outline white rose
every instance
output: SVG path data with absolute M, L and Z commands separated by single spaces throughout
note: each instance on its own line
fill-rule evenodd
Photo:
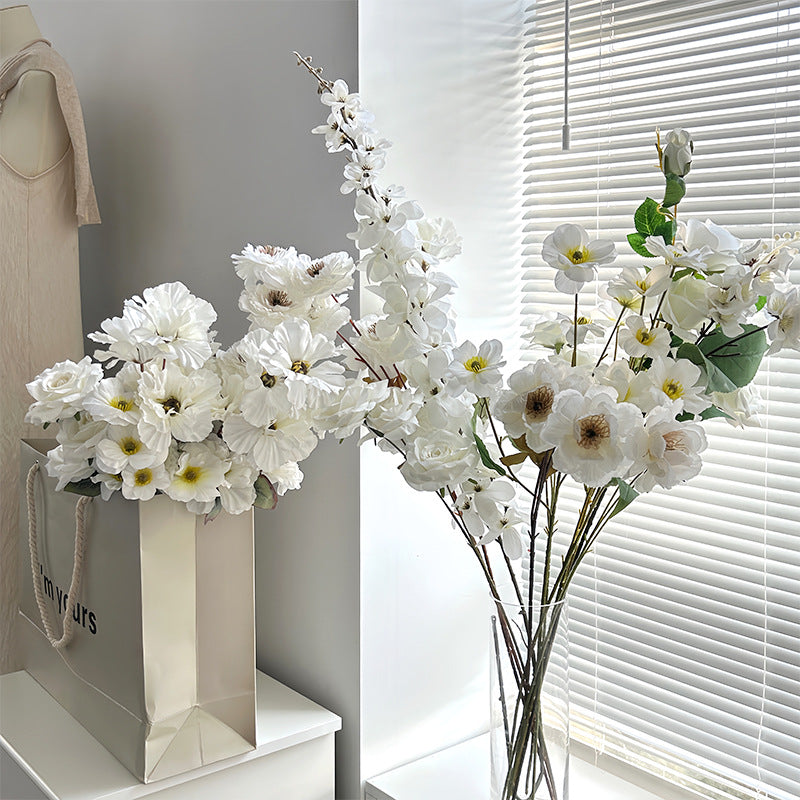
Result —
M 43 372 L 25 386 L 35 401 L 28 410 L 25 421 L 37 424 L 43 424 L 53 422 L 60 418 L 73 416 L 82 409 L 82 402 L 103 376 L 102 367 L 98 364 L 92 363 L 88 355 L 77 363 L 68 360 L 58 363 Z
M 706 282 L 689 276 L 672 283 L 667 292 L 661 312 L 663 318 L 673 326 L 674 333 L 684 339 L 692 339 L 696 337 L 693 331 L 697 330 L 708 317 L 709 309 L 705 289 Z
M 447 485 L 454 486 L 463 481 L 478 468 L 479 460 L 474 440 L 446 430 L 432 430 L 416 438 L 407 453 L 406 461 L 399 469 L 410 486 L 418 491 L 437 490 Z
M 667 134 L 667 143 L 663 151 L 663 164 L 664 172 L 683 177 L 690 171 L 692 158 L 693 144 L 690 134 L 682 129 L 674 129 Z

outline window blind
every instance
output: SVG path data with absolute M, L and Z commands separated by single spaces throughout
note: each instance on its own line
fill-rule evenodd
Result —
M 800 796 L 800 419 L 800 357 L 791 351 L 767 359 L 756 381 L 765 403 L 760 426 L 736 430 L 717 420 L 704 424 L 710 441 L 701 475 L 677 489 L 644 495 L 608 526 L 577 576 L 570 607 L 575 734 L 592 744 L 716 800 L 759 797 L 793 800 Z M 703 0 L 691 3 L 663 0 L 570 0 L 569 116 L 572 148 L 561 151 L 564 86 L 564 0 L 540 0 L 528 8 L 525 29 L 525 263 L 523 277 L 523 317 L 555 309 L 571 315 L 573 297 L 554 291 L 552 270 L 540 260 L 541 242 L 560 222 L 574 222 L 618 243 L 619 259 L 600 278 L 643 262 L 625 244 L 635 208 L 648 195 L 658 199 L 663 187 L 654 147 L 654 130 L 689 129 L 695 141 L 694 161 L 680 215 L 712 219 L 746 240 L 800 228 L 800 9 L 795 1 Z M 574 486 L 558 516 L 566 534 L 583 491 Z M 800 269 L 794 269 L 790 280 L 800 283 Z

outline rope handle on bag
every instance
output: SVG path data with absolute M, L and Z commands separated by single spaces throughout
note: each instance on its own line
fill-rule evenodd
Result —
M 37 460 L 29 469 L 26 482 L 26 494 L 28 518 L 29 545 L 33 587 L 37 605 L 47 638 L 55 649 L 60 650 L 68 646 L 72 639 L 74 631 L 74 620 L 73 611 L 82 582 L 85 550 L 85 509 L 92 498 L 83 496 L 78 499 L 75 510 L 75 541 L 72 577 L 62 623 L 62 635 L 58 638 L 56 629 L 51 619 L 49 607 L 37 572 L 38 556 L 37 523 L 34 487 L 35 478 L 39 470 L 39 464 Z

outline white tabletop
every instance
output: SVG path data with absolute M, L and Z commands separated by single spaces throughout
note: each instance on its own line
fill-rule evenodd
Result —
M 150 784 L 142 784 L 81 726 L 27 673 L 21 671 L 0 676 L 0 743 L 47 796 L 55 800 L 134 800 L 188 780 L 266 755 L 337 731 L 342 727 L 339 717 L 264 674 L 257 672 L 257 746 L 255 750 L 190 772 Z

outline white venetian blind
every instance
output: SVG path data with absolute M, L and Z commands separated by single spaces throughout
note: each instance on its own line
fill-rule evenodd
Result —
M 607 528 L 578 575 L 572 596 L 570 624 L 575 653 L 573 699 L 582 733 L 591 743 L 696 790 L 704 798 L 769 798 L 797 800 L 800 792 L 800 357 L 785 352 L 766 361 L 756 382 L 766 402 L 761 427 L 736 430 L 717 420 L 705 424 L 710 443 L 702 474 L 683 487 L 641 497 Z M 551 270 L 540 260 L 541 241 L 560 222 L 575 222 L 619 243 L 620 258 L 602 277 L 643 261 L 625 245 L 636 206 L 648 195 L 659 201 L 663 187 L 653 145 L 655 129 L 687 128 L 695 140 L 695 158 L 680 216 L 710 217 L 746 240 L 800 228 L 800 11 L 796 0 L 757 2 L 738 0 L 571 0 L 569 103 L 572 149 L 561 152 L 564 81 L 564 0 L 540 0 L 528 9 L 525 46 L 526 142 L 524 316 L 555 308 L 571 314 L 572 297 L 554 292 Z M 559 517 L 564 532 L 572 521 L 565 501 Z M 790 278 L 800 284 L 800 268 Z

